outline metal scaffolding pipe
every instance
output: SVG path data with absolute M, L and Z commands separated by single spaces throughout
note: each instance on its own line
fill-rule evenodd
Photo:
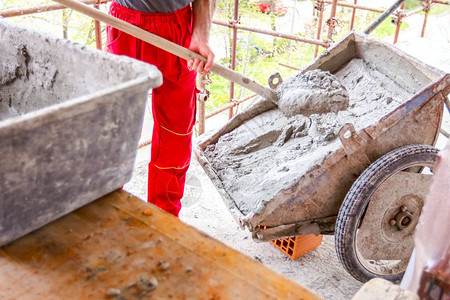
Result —
M 152 141 L 150 138 L 149 140 L 147 140 L 143 142 L 138 145 L 138 150 L 143 148 L 149 145 L 151 145 Z
M 425 31 L 427 23 L 430 10 L 432 5 L 433 5 L 433 1 L 431 0 L 425 0 L 424 9 L 423 9 L 425 13 L 424 18 L 424 20 L 421 33 L 421 37 L 423 38 L 425 34 Z
M 444 101 L 446 106 L 449 113 L 450 113 L 450 102 L 447 96 L 446 98 L 445 96 Z
M 384 10 L 376 8 L 369 7 L 360 5 L 357 5 L 355 0 L 355 4 L 346 3 L 342 2 L 338 2 L 337 5 L 340 6 L 351 8 L 364 10 L 381 13 L 385 11 Z M 330 0 L 325 0 L 324 3 L 328 4 L 332 4 L 333 2 Z
M 352 8 L 352 12 L 351 21 L 350 30 L 353 30 L 354 26 L 355 17 L 356 13 L 356 7 L 355 7 Z M 357 4 L 357 0 L 354 0 L 354 5 L 356 6 Z
M 325 47 L 327 47 L 330 45 L 326 42 L 318 39 L 313 39 L 290 34 L 287 34 L 274 31 L 264 30 L 249 27 L 243 26 L 237 26 L 238 29 L 255 32 L 263 34 L 270 35 L 277 37 L 284 38 L 301 42 L 318 45 Z
M 300 68 L 287 64 L 279 62 L 278 63 L 279 65 L 289 68 L 296 70 L 300 70 Z
M 52 11 L 59 10 L 67 8 L 66 6 L 59 4 L 53 3 L 55 4 L 51 4 L 35 6 L 26 8 L 14 9 L 9 9 L 1 11 L 0 12 L 0 16 L 4 17 L 5 18 L 11 17 L 22 16 L 32 14 Z M 77 0 L 87 5 L 98 4 L 107 4 L 105 3 L 110 2 L 113 0 Z
M 95 29 L 96 47 L 97 49 L 102 50 L 102 45 L 101 28 L 101 23 L 97 20 L 95 20 L 94 23 Z M 97 0 L 97 3 L 93 6 L 97 9 L 99 9 L 100 0 Z
M 407 18 L 405 17 L 409 17 L 422 11 L 424 11 L 424 7 L 422 7 L 424 6 L 420 7 L 414 10 L 410 11 L 407 13 L 406 13 L 404 17 Z
M 320 1 L 316 2 L 317 7 L 316 7 L 319 11 L 319 16 L 317 32 L 316 39 L 318 40 L 320 39 L 322 26 L 323 18 L 324 5 L 323 1 L 319 2 Z M 319 48 L 319 45 L 317 45 L 316 44 L 314 57 L 317 57 Z
M 397 12 L 397 19 L 395 23 L 396 23 L 396 30 L 394 38 L 393 44 L 396 44 L 398 40 L 399 35 L 402 22 L 403 22 L 403 18 L 405 17 L 405 13 L 403 11 L 405 4 L 403 3 L 400 7 L 400 11 Z
M 321 46 L 326 48 L 330 46 L 330 42 L 333 32 L 334 22 L 330 22 L 335 18 L 336 12 L 336 6 L 341 6 L 353 9 L 352 18 L 351 29 L 353 29 L 356 11 L 358 9 L 381 13 L 383 14 L 367 28 L 364 33 L 369 34 L 400 6 L 403 10 L 405 0 L 398 0 L 389 8 L 385 11 L 381 9 L 358 5 L 356 0 L 354 0 L 354 4 L 347 3 L 336 0 L 318 0 L 319 8 L 319 22 L 316 39 L 301 37 L 296 35 L 281 33 L 275 31 L 258 29 L 238 24 L 239 18 L 239 0 L 235 0 L 234 11 L 234 20 L 227 22 L 213 20 L 214 24 L 228 27 L 233 30 L 232 43 L 231 65 L 233 70 L 236 68 L 236 52 L 237 30 L 243 30 L 297 41 L 316 45 L 315 58 L 318 53 L 318 47 Z M 55 3 L 49 4 L 17 9 L 7 9 L 0 12 L 0 16 L 6 18 L 34 14 L 64 9 L 67 7 Z M 425 0 L 429 4 L 428 9 L 422 7 L 407 13 L 401 12 L 398 13 L 396 22 L 397 27 L 394 39 L 394 45 L 397 41 L 401 24 L 403 19 L 424 10 L 425 16 L 422 32 L 423 37 L 427 21 L 429 9 L 432 5 L 437 4 L 450 5 L 450 1 L 436 0 Z M 205 120 L 229 109 L 229 117 L 233 117 L 233 108 L 238 105 L 258 95 L 256 94 L 249 95 L 240 100 L 234 101 L 234 83 L 230 82 L 230 102 L 222 107 L 198 119 L 203 119 L 203 132 L 204 130 L 204 120 Z M 331 10 L 328 35 L 328 41 L 320 40 L 323 18 L 324 4 L 332 4 Z M 95 32 L 97 48 L 101 49 L 102 47 L 100 22 L 95 19 Z M 77 0 L 87 5 L 93 5 L 98 9 L 100 4 L 105 4 L 113 0 Z M 139 149 L 151 144 L 151 140 L 147 140 L 139 145 Z M 299 70 L 300 68 L 281 63 L 279 65 Z M 450 112 L 450 103 L 446 98 L 446 106 Z M 440 131 L 448 137 L 448 133 L 443 130 Z
M 329 27 L 328 32 L 328 40 L 332 40 L 332 36 L 334 31 L 335 25 L 334 23 L 336 14 L 337 2 L 338 2 L 337 0 L 333 0 L 331 9 L 330 18 L 327 23 Z
M 199 99 L 198 102 L 198 134 L 201 135 L 205 132 L 205 101 L 204 101 L 201 99 Z
M 423 38 L 425 34 L 426 27 L 429 13 L 427 12 L 425 12 L 424 20 L 421 33 L 421 37 Z
M 236 63 L 236 59 L 237 37 L 237 28 L 233 26 L 232 31 L 233 29 L 232 38 L 232 43 L 231 64 L 231 69 L 235 71 Z M 234 17 L 233 24 L 235 24 L 238 22 L 239 14 L 239 0 L 235 0 L 234 7 Z M 230 82 L 230 97 L 229 101 L 232 102 L 234 98 L 234 86 L 235 88 L 234 82 Z M 233 109 L 232 106 L 229 110 L 229 118 L 230 120 L 233 116 Z
M 256 28 L 245 26 L 239 24 L 235 24 L 222 21 L 214 20 L 213 23 L 217 25 L 226 26 L 230 28 L 235 28 L 239 30 L 241 30 L 253 32 L 268 35 L 283 38 L 311 44 L 319 45 L 325 47 L 325 48 L 329 46 L 329 44 L 325 41 L 314 39 L 302 37 L 295 35 L 283 33 L 278 32 L 270 30 L 264 30 Z
M 250 95 L 249 95 L 239 100 L 231 102 L 212 112 L 206 115 L 205 116 L 205 120 L 214 116 L 218 114 L 236 106 L 257 96 L 259 95 L 255 93 Z M 138 149 L 144 148 L 152 143 L 151 139 L 144 141 L 138 145 Z M 200 123 L 200 120 L 196 120 L 196 125 Z
M 101 29 L 101 25 L 99 21 L 95 20 L 94 23 L 95 29 L 96 47 L 98 50 L 102 50 L 102 44 Z
M 236 101 L 233 101 L 219 108 L 208 114 L 206 114 L 205 119 L 211 118 L 212 117 L 231 108 L 231 109 L 240 104 L 244 102 L 257 96 L 258 94 L 254 93 L 256 94 L 252 94 L 241 99 Z
M 381 15 L 373 22 L 372 22 L 364 32 L 364 33 L 368 35 L 377 27 L 390 15 L 399 7 L 405 4 L 403 3 L 407 0 L 396 0 L 394 4 L 390 7 Z
M 202 95 L 205 91 L 206 89 L 205 82 L 206 78 L 204 78 L 209 76 L 207 75 L 203 75 L 199 73 L 197 75 L 197 80 L 198 88 L 200 92 L 197 96 L 197 105 L 198 119 L 197 124 L 198 122 L 198 134 L 201 135 L 205 132 L 205 113 L 206 111 L 205 106 L 205 102 L 207 99 L 207 97 L 202 97 Z

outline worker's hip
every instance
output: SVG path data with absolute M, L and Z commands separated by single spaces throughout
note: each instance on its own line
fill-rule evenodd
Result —
M 177 24 L 181 26 L 186 27 L 187 30 L 191 31 L 192 17 L 192 10 L 190 5 L 176 11 L 169 13 L 147 13 L 134 10 L 124 7 L 113 1 L 110 7 L 110 14 L 123 20 L 139 27 L 146 30 L 155 29 L 162 23 L 166 23 L 172 26 L 172 27 Z
M 110 26 L 107 26 L 107 34 L 106 51 L 110 53 L 128 56 L 154 65 L 163 73 L 163 85 L 160 90 L 164 90 L 164 86 L 166 82 L 175 82 L 178 86 L 182 85 L 195 86 L 195 82 L 196 72 L 188 70 L 186 61 L 174 55 L 142 41 L 135 37 Z M 113 2 L 110 8 L 111 15 L 141 28 L 184 47 L 188 48 L 190 44 L 192 22 L 190 6 L 171 13 L 163 13 L 159 14 L 149 13 L 144 13 L 129 9 Z

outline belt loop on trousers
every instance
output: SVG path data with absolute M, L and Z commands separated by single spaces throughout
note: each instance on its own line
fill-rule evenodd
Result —
M 136 21 L 137 26 L 141 28 L 143 28 L 143 22 L 145 22 L 144 18 L 143 18 L 141 13 L 135 13 L 134 17 Z
M 186 24 L 187 15 L 191 15 L 191 4 L 188 4 L 187 6 L 175 12 L 176 18 L 178 23 L 181 26 L 189 25 L 190 23 Z

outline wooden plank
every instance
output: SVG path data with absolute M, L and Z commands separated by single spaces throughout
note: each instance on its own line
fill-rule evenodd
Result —
M 230 248 L 181 222 L 176 218 L 122 191 L 118 190 L 0 249 L 0 299 L 108 299 L 107 292 L 120 291 L 121 299 L 157 298 L 190 299 L 320 299 L 315 294 L 265 267 L 260 263 Z M 155 278 L 159 284 L 151 291 L 150 284 Z

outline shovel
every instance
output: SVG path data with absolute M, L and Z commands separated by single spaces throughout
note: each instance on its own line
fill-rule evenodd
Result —
M 304 103 L 292 101 L 289 97 L 281 97 L 280 100 L 274 90 L 263 86 L 255 81 L 232 70 L 218 64 L 214 64 L 211 69 L 212 72 L 218 75 L 236 83 L 262 96 L 262 99 L 243 112 L 237 115 L 233 118 L 214 134 L 198 144 L 203 151 L 207 144 L 216 142 L 220 136 L 231 131 L 246 121 L 268 110 L 278 106 L 283 113 L 289 114 L 291 110 L 297 111 L 303 108 Z M 186 60 L 191 60 L 196 58 L 204 62 L 208 61 L 203 56 L 158 36 L 119 19 L 109 15 L 82 3 L 72 0 L 54 0 L 54 1 L 107 24 L 157 47 Z M 313 91 L 307 89 L 304 94 L 314 95 Z M 275 86 L 273 75 L 269 81 Z M 293 105 L 285 107 L 283 103 L 292 103 Z M 298 76 L 299 84 L 304 79 Z
M 189 61 L 196 58 L 206 63 L 207 59 L 199 54 L 185 48 L 131 24 L 109 15 L 82 3 L 72 0 L 53 0 L 63 5 L 118 29 L 181 58 Z M 255 104 L 253 108 L 238 115 L 233 118 L 227 123 L 217 132 L 206 140 L 202 141 L 199 145 L 202 149 L 208 143 L 212 141 L 216 141 L 221 135 L 231 131 L 246 121 L 267 110 L 276 107 L 278 100 L 274 90 L 267 88 L 253 80 L 219 64 L 214 63 L 210 71 L 246 88 L 260 95 L 263 99 Z
M 54 0 L 54 1 L 107 24 L 157 47 L 188 61 L 196 58 L 206 63 L 206 58 L 197 53 L 196 53 L 156 35 L 146 31 L 126 22 L 102 12 L 82 3 L 72 0 Z M 269 100 L 276 102 L 276 96 L 273 90 L 263 86 L 255 81 L 232 70 L 218 64 L 214 64 L 211 69 L 212 72 L 218 75 L 236 83 L 256 93 Z

